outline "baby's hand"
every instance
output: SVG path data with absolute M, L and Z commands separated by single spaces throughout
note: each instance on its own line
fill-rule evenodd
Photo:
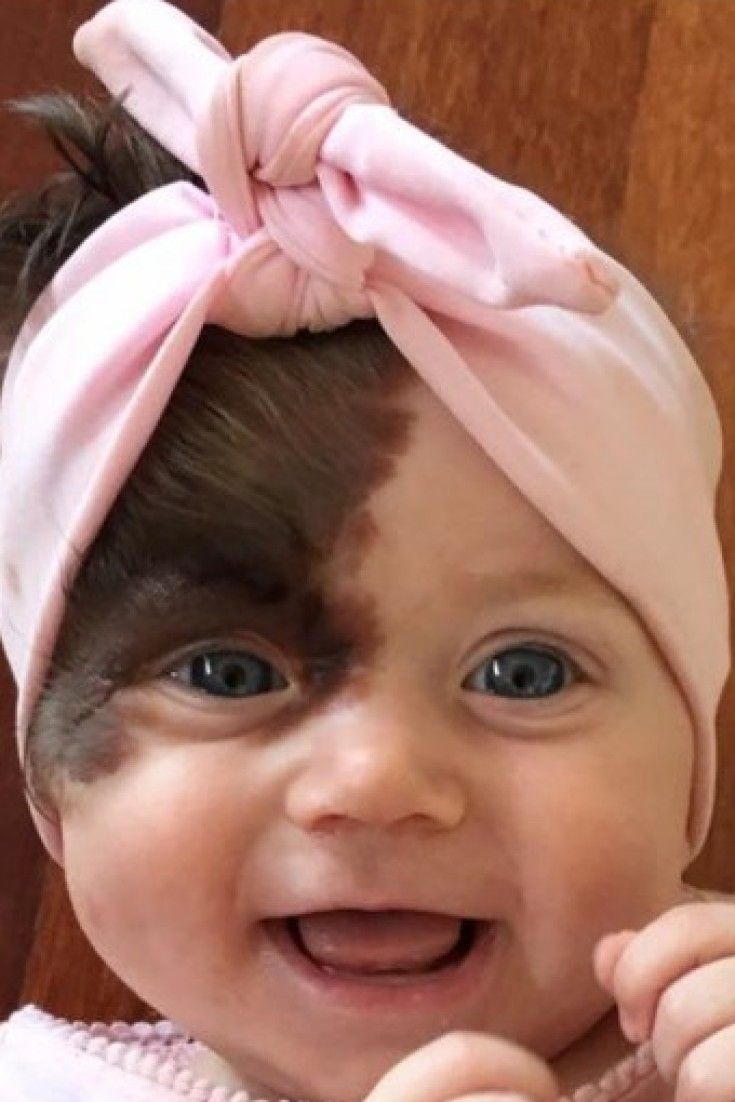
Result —
M 650 1038 L 657 1069 L 667 1082 L 676 1086 L 675 1102 L 732 1102 L 735 1097 L 735 903 L 714 901 L 680 905 L 664 913 L 640 931 L 622 931 L 602 939 L 595 948 L 594 964 L 599 983 L 616 998 L 622 1030 L 633 1044 Z
M 382 1077 L 364 1102 L 448 1102 L 460 1099 L 469 1102 L 468 1096 L 473 1095 L 472 1102 L 480 1102 L 480 1096 L 487 1096 L 488 1102 L 519 1102 L 523 1098 L 549 1102 L 559 1096 L 558 1086 L 551 1071 L 543 1061 L 525 1049 L 504 1039 L 477 1032 L 458 1031 L 445 1034 L 403 1058 Z

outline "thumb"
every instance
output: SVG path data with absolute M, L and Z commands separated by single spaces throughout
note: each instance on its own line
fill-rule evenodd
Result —
M 593 954 L 593 964 L 596 977 L 602 987 L 612 993 L 613 976 L 618 962 L 626 947 L 636 935 L 636 931 L 622 930 L 605 936 L 597 942 Z

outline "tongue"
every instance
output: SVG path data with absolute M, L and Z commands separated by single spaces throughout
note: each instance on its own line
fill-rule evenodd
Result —
M 309 953 L 318 963 L 345 970 L 369 972 L 397 970 L 418 971 L 428 967 L 456 946 L 460 933 L 461 920 L 448 916 L 410 911 L 367 912 L 356 910 L 343 910 L 302 916 L 297 921 L 300 934 Z

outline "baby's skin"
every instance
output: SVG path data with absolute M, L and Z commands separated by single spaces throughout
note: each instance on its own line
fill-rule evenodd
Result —
M 676 1102 L 724 1102 L 735 1097 L 735 903 L 725 899 L 689 903 L 668 911 L 638 931 L 620 931 L 599 943 L 595 953 L 595 968 L 600 984 L 613 995 L 624 1034 L 636 1044 L 650 1039 L 657 1068 L 665 1081 L 675 1087 Z
M 708 902 L 692 902 L 673 908 L 639 931 L 621 931 L 600 940 L 595 951 L 595 971 L 601 985 L 612 993 L 625 1036 L 633 1043 L 650 1041 L 656 1068 L 677 1102 L 729 1102 L 735 1095 L 735 904 L 724 897 Z M 446 1102 L 484 1094 L 496 1099 L 534 1098 L 546 1102 L 561 1093 L 558 1069 L 512 1043 L 484 1035 L 458 1032 L 444 1036 L 407 1057 L 385 1075 L 368 1097 L 368 1102 Z
M 607 1029 L 597 1034 L 597 1052 L 585 1063 L 591 1080 L 636 1045 L 650 1040 L 656 1068 L 677 1102 L 730 1102 L 735 1095 L 735 903 L 726 896 L 683 888 L 683 898 L 711 896 L 709 902 L 686 902 L 664 913 L 640 931 L 621 931 L 601 939 L 593 953 L 597 981 L 615 997 L 615 1011 L 606 1017 Z M 586 1076 L 568 1073 L 575 1066 L 568 1050 L 563 1060 L 546 1062 L 518 1045 L 495 1036 L 467 1031 L 447 1033 L 408 1055 L 385 1074 L 369 1094 L 365 1102 L 457 1102 L 486 1095 L 495 1102 L 517 1102 L 529 1098 L 547 1102 L 572 1091 Z M 212 1058 L 200 1061 L 200 1070 L 216 1076 L 224 1070 Z M 621 1048 L 617 1020 L 630 1045 Z M 234 1085 L 238 1082 L 228 1076 L 221 1081 Z
M 82 928 L 101 957 L 140 996 L 206 1046 L 201 1068 L 262 1098 L 344 1102 L 436 1102 L 500 1090 L 546 1100 L 592 1080 L 650 1036 L 662 1074 L 683 1102 L 731 1102 L 735 1096 L 735 904 L 688 899 L 681 880 L 691 857 L 686 835 L 694 752 L 688 712 L 659 652 L 632 608 L 525 500 L 427 389 L 417 386 L 406 399 L 416 417 L 409 446 L 352 527 L 347 526 L 330 562 L 329 598 L 354 616 L 354 665 L 318 707 L 308 701 L 278 638 L 267 623 L 239 633 L 239 647 L 282 675 L 279 690 L 249 698 L 210 697 L 169 674 L 174 658 L 115 696 L 113 717 L 132 750 L 116 771 L 89 784 L 70 783 L 62 808 L 64 859 L 69 895 Z M 385 898 L 407 909 L 486 917 L 498 934 L 472 993 L 446 1011 L 407 1006 L 375 1012 L 319 997 L 274 952 L 263 932 L 268 918 L 342 907 L 377 909 Z M 554 692 L 516 697 L 491 691 L 491 659 L 513 648 L 553 657 L 563 675 Z M 218 635 L 210 623 L 199 650 L 210 650 Z M 189 606 L 206 596 L 187 590 Z

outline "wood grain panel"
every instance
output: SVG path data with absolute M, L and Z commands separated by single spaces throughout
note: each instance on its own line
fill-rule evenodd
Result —
M 698 356 L 720 405 L 726 435 L 726 467 L 717 511 L 732 585 L 735 580 L 734 440 L 735 387 L 728 355 L 733 339 L 735 264 L 733 222 L 735 0 L 357 0 L 225 0 L 221 36 L 234 54 L 275 31 L 301 29 L 329 37 L 353 50 L 387 86 L 395 105 L 410 118 L 497 175 L 537 191 L 569 215 L 602 246 L 632 268 L 662 302 Z M 36 1001 L 58 1015 L 89 1020 L 157 1016 L 106 969 L 85 941 L 70 909 L 61 871 L 42 860 L 18 802 L 14 819 L 3 823 L 3 836 L 11 839 L 1 870 L 2 886 L 18 883 L 32 853 L 41 876 L 21 890 L 15 909 L 0 904 L 0 930 L 14 930 L 20 946 L 10 964 L 0 956 L 0 993 L 21 1003 Z M 733 808 L 735 699 L 731 679 L 721 705 L 719 725 L 721 757 L 717 812 L 708 845 L 687 878 L 696 885 L 735 892 L 735 812 Z M 30 90 L 27 64 L 4 75 L 13 96 Z M 35 68 L 43 77 L 64 71 L 59 51 Z M 53 5 L 67 10 L 65 27 L 73 28 L 83 4 Z M 0 768 L 13 771 L 9 753 Z M 51 7 L 30 2 L 27 11 Z M 27 181 L 27 164 L 17 178 Z
M 713 3 L 696 0 L 662 0 L 652 25 L 645 76 L 630 142 L 630 165 L 619 224 L 620 259 L 631 267 L 661 300 L 686 337 L 714 392 L 724 429 L 726 459 L 716 508 L 732 595 L 735 578 L 735 375 L 732 356 L 735 345 L 735 142 L 735 5 L 729 0 Z M 716 809 L 708 844 L 689 872 L 693 883 L 735 892 L 735 679 L 730 676 L 718 713 L 719 764 Z
M 76 28 L 104 5 L 98 0 L 23 0 L 23 3 L 3 3 L 0 9 L 0 101 L 41 92 L 57 87 L 79 94 L 104 94 L 102 87 L 74 58 L 71 47 L 72 38 Z M 0 174 L 3 195 L 17 187 L 24 187 L 42 175 L 59 169 L 59 159 L 29 122 L 17 120 L 2 109 L 0 116 Z M 181 0 L 176 5 L 211 30 L 218 29 L 221 0 Z

